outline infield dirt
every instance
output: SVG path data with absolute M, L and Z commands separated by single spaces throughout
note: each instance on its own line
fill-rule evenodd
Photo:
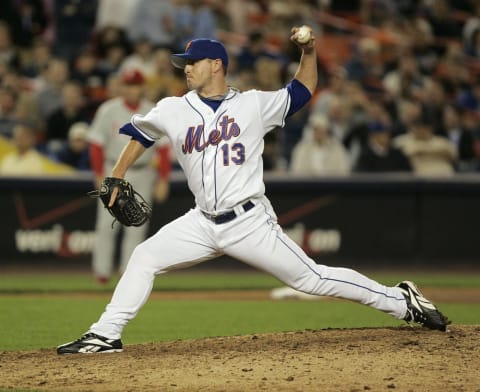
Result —
M 125 345 L 123 353 L 58 356 L 53 348 L 49 350 L 14 352 L 0 352 L 0 389 L 30 391 L 267 391 L 448 391 L 469 391 L 480 392 L 480 326 L 452 325 L 447 333 L 415 327 L 352 329 L 336 329 L 227 337 L 137 345 Z

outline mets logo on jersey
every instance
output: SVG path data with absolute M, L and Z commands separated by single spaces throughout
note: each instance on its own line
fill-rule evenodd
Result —
M 238 137 L 240 134 L 240 128 L 234 118 L 230 118 L 226 114 L 219 123 L 220 129 L 215 129 L 209 132 L 208 138 L 202 137 L 203 131 L 203 125 L 193 126 L 189 127 L 182 148 L 182 152 L 185 154 L 191 154 L 194 148 L 197 152 L 201 152 L 210 145 L 216 146 L 222 141 L 227 141 L 234 137 Z

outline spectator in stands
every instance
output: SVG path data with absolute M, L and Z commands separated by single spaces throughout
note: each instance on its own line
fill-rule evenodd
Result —
M 469 55 L 476 57 L 479 55 L 478 50 L 480 49 L 477 45 L 479 44 L 478 37 L 478 31 L 480 31 L 480 4 L 474 4 L 473 11 L 469 15 L 463 26 L 461 39 L 462 39 L 465 52 Z
M 126 70 L 132 69 L 136 69 L 140 71 L 145 76 L 155 74 L 155 63 L 154 46 L 150 40 L 146 38 L 140 38 L 133 42 L 133 53 L 129 54 L 125 58 L 122 62 L 120 68 L 120 73 Z
M 335 67 L 329 72 L 327 86 L 322 90 L 319 93 L 315 99 L 312 109 L 312 112 L 318 114 L 327 115 L 329 111 L 329 107 L 331 102 L 334 97 L 341 99 L 350 99 L 347 95 L 347 73 L 344 67 L 338 66 Z
M 421 74 L 418 68 L 416 59 L 412 54 L 408 54 L 401 57 L 397 68 L 387 73 L 383 79 L 383 84 L 388 93 L 396 99 L 401 98 L 418 98 L 428 81 L 428 78 Z
M 445 106 L 449 104 L 450 100 L 446 93 L 443 85 L 439 81 L 432 79 L 427 83 L 425 87 L 418 95 L 420 97 L 419 101 L 428 116 L 431 120 L 431 124 L 435 134 L 441 134 L 443 126 L 443 110 Z
M 400 99 L 395 101 L 395 110 L 397 115 L 395 120 L 393 121 L 392 130 L 392 136 L 394 137 L 408 132 L 412 128 L 413 124 L 421 114 L 421 106 L 417 101 L 410 99 Z
M 21 76 L 16 70 L 10 70 L 4 74 L 2 80 L 2 85 L 6 88 L 10 89 L 16 93 L 17 97 L 15 108 L 15 113 L 14 115 L 16 119 L 40 125 L 37 127 L 39 133 L 43 130 L 40 126 L 42 120 L 40 116 L 38 105 L 35 93 L 31 91 L 31 85 L 29 79 Z
M 231 25 L 231 31 L 244 35 L 255 29 L 261 19 L 263 14 L 262 9 L 267 7 L 266 3 L 253 0 L 245 0 L 241 2 L 237 0 L 225 0 L 223 3 Z M 256 18 L 257 14 L 261 17 Z
M 126 54 L 131 51 L 131 43 L 127 35 L 126 31 L 118 27 L 112 25 L 108 25 L 101 28 L 95 32 L 95 35 L 92 41 L 92 49 L 96 56 L 101 59 L 106 57 L 108 49 L 112 46 L 121 46 Z
M 465 52 L 466 54 L 475 58 L 478 59 L 480 58 L 480 27 L 477 27 L 471 34 L 471 36 L 469 40 L 465 45 Z
M 443 127 L 441 134 L 445 135 L 455 147 L 458 158 L 456 171 L 469 171 L 472 159 L 474 158 L 473 141 L 473 136 L 478 128 L 479 126 L 477 115 L 468 111 L 463 112 L 462 109 L 454 105 L 444 105 L 442 116 L 444 129 Z
M 391 131 L 389 125 L 379 122 L 373 122 L 369 124 L 368 143 L 363 147 L 358 160 L 354 168 L 354 172 L 409 172 L 413 170 L 407 157 L 398 149 L 393 146 L 391 140 Z
M 71 67 L 71 79 L 76 81 L 87 87 L 95 86 L 102 83 L 102 80 L 100 80 L 100 76 L 97 71 L 97 58 L 93 51 L 92 47 L 86 47 L 78 50 L 72 62 Z
M 121 95 L 122 93 L 123 84 L 121 75 L 120 75 L 116 73 L 111 73 L 107 79 L 105 86 L 105 94 L 107 99 L 109 99 L 117 97 Z
M 78 49 L 83 47 L 90 42 L 92 38 L 97 6 L 97 0 L 56 0 L 54 4 L 52 21 L 55 33 L 55 39 L 54 46 L 56 55 L 64 59 L 68 62 L 72 61 Z
M 45 120 L 55 111 L 61 107 L 62 103 L 62 88 L 69 78 L 69 68 L 68 64 L 65 60 L 58 58 L 52 58 L 48 63 L 47 67 L 42 74 L 42 80 L 43 84 L 37 93 L 37 101 L 41 117 Z
M 98 0 L 98 6 L 96 14 L 95 30 L 98 31 L 106 27 L 114 27 L 125 31 L 126 30 L 131 16 L 138 4 L 138 0 Z
M 33 40 L 43 34 L 47 26 L 48 22 L 45 10 L 45 2 L 41 0 L 25 0 L 19 1 L 5 0 L 1 2 L 0 13 L 0 20 L 7 21 L 15 45 L 23 48 L 27 48 L 31 46 Z
M 444 90 L 448 97 L 452 99 L 462 90 L 470 85 L 470 76 L 469 69 L 464 65 L 467 63 L 463 49 L 459 42 L 452 41 L 446 44 L 445 53 L 440 59 L 436 68 L 434 76 L 443 86 Z
M 253 31 L 248 35 L 248 39 L 246 43 L 242 46 L 237 56 L 237 66 L 243 70 L 252 70 L 255 68 L 255 64 L 258 59 L 262 57 L 275 58 L 275 55 L 268 49 L 266 40 L 263 32 L 259 31 Z
M 104 57 L 101 57 L 97 63 L 96 71 L 104 84 L 109 76 L 114 73 L 119 73 L 121 65 L 125 58 L 127 54 L 125 46 L 119 43 L 112 43 L 110 46 L 106 47 L 106 52 Z
M 367 135 L 368 108 L 374 104 L 367 97 L 360 85 L 356 82 L 348 82 L 346 93 L 346 99 L 337 96 L 333 96 L 330 102 L 328 110 L 328 116 L 332 135 L 346 147 L 349 153 L 351 165 L 353 166 L 358 158 L 362 145 L 366 143 Z
M 13 135 L 13 130 L 16 124 L 17 120 L 16 111 L 16 107 L 18 99 L 18 93 L 12 87 L 4 86 L 0 86 L 0 135 L 8 139 L 11 139 Z
M 349 101 L 343 100 L 336 96 L 331 99 L 328 109 L 327 118 L 328 116 L 331 131 L 332 135 L 338 140 L 344 143 L 345 140 L 350 131 L 350 126 L 351 106 Z
M 47 67 L 49 62 L 53 56 L 52 52 L 52 48 L 46 40 L 41 37 L 37 37 L 33 42 L 31 51 L 23 51 L 22 61 L 20 67 L 20 72 L 22 75 L 32 79 L 34 79 L 40 76 L 43 70 Z
M 457 105 L 467 111 L 477 112 L 480 108 L 480 80 L 476 80 L 475 82 L 467 86 L 462 91 L 458 93 L 455 100 Z M 476 79 L 479 77 L 477 75 Z
M 215 16 L 205 0 L 186 0 L 182 6 L 180 6 L 176 14 L 175 27 L 175 36 L 176 34 L 175 47 L 176 50 L 184 50 L 188 42 L 193 39 L 198 37 L 216 39 L 216 28 L 217 26 Z
M 68 140 L 57 153 L 55 157 L 56 160 L 71 166 L 77 170 L 90 170 L 89 150 L 88 146 L 87 137 L 89 126 L 86 122 L 75 122 L 70 128 L 68 132 Z
M 81 122 L 88 122 L 90 119 L 85 107 L 85 102 L 82 87 L 79 83 L 72 81 L 68 81 L 62 88 L 62 99 L 61 106 L 56 110 L 47 118 L 46 137 L 47 148 L 50 153 L 54 153 L 67 142 L 68 134 L 69 130 L 74 123 Z
M 18 68 L 19 64 L 20 64 L 19 53 L 12 40 L 10 28 L 6 21 L 0 20 L 0 61 L 8 67 Z
M 453 11 L 448 0 L 437 0 L 426 3 L 426 13 L 427 19 L 431 25 L 434 33 L 436 37 L 449 38 L 458 38 L 461 34 L 461 24 L 454 18 Z
M 83 93 L 85 97 L 85 107 L 89 112 L 93 113 L 101 102 L 102 102 L 107 98 L 106 93 L 104 75 L 102 75 L 97 66 L 98 60 L 91 47 L 87 47 L 78 50 L 71 64 L 71 80 L 81 84 L 83 87 Z
M 255 64 L 254 71 L 254 83 L 256 87 L 265 91 L 271 91 L 279 89 L 283 85 L 282 81 L 281 64 L 276 60 L 271 58 L 263 57 L 257 60 Z
M 439 60 L 440 55 L 434 46 L 435 40 L 430 24 L 424 18 L 416 18 L 406 23 L 411 26 L 410 41 L 412 52 L 417 60 L 417 62 L 419 69 L 423 75 L 433 75 Z
M 380 49 L 379 43 L 371 38 L 363 38 L 359 40 L 354 56 L 345 66 L 349 80 L 357 81 L 365 88 L 375 89 L 381 86 L 381 77 L 383 73 L 383 64 L 379 61 Z
M 300 175 L 316 177 L 336 175 L 347 175 L 350 171 L 350 163 L 348 153 L 343 144 L 330 134 L 330 126 L 327 116 L 316 114 L 310 117 L 302 139 L 294 148 L 292 153 L 291 172 Z
M 382 24 L 388 21 L 397 16 L 398 7 L 405 6 L 405 2 L 398 2 L 386 0 L 370 0 L 368 1 L 361 1 L 361 9 L 358 11 L 362 18 L 362 22 L 364 23 L 378 28 L 382 26 Z M 403 3 L 399 6 L 398 3 Z
M 132 13 L 127 28 L 127 35 L 130 41 L 134 42 L 140 39 L 147 39 L 157 47 L 165 47 L 172 48 L 175 37 L 175 29 L 176 7 L 171 0 L 157 1 L 159 0 L 137 0 L 137 4 Z
M 13 130 L 13 138 L 12 140 L 15 146 L 15 151 L 6 154 L 3 159 L 0 168 L 0 173 L 3 175 L 41 175 L 46 173 L 42 156 L 35 150 L 36 138 L 36 129 L 32 124 L 26 123 L 17 123 Z
M 146 82 L 145 85 L 145 97 L 153 102 L 157 102 L 161 98 L 169 96 L 182 96 L 186 91 L 186 86 L 182 70 L 180 70 L 182 73 L 178 72 L 178 69 L 172 66 L 170 58 L 171 51 L 165 48 L 161 48 L 156 50 L 154 54 L 155 66 L 155 70 L 153 73 L 145 75 Z
M 409 159 L 415 174 L 429 176 L 448 176 L 454 174 L 457 156 L 454 145 L 444 136 L 436 136 L 433 131 L 431 120 L 426 116 L 422 114 L 416 119 L 411 128 L 406 134 L 398 136 L 394 140 L 394 146 L 400 149 Z

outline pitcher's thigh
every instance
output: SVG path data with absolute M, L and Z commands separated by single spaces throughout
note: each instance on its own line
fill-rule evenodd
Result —
M 319 278 L 319 271 L 322 267 L 315 264 L 295 242 L 285 235 L 278 225 L 265 224 L 259 229 L 247 236 L 240 242 L 229 247 L 225 252 L 229 255 L 256 268 L 267 272 L 286 284 L 297 289 L 309 290 L 305 282 L 313 278 L 315 280 Z
M 263 230 L 256 230 L 242 241 L 233 245 L 229 248 L 228 253 L 246 263 L 270 273 L 278 279 L 294 289 L 311 294 L 330 296 L 347 299 L 367 305 L 388 313 L 398 318 L 402 318 L 405 314 L 405 300 L 398 288 L 385 286 L 352 269 L 335 267 L 317 264 L 310 258 L 305 253 L 298 245 L 280 230 Z
M 145 263 L 150 263 L 155 273 L 180 268 L 184 268 L 212 258 L 219 254 L 199 223 L 194 210 L 193 210 L 164 226 L 155 234 L 136 247 L 129 262 L 128 268 L 130 268 L 130 264 Z

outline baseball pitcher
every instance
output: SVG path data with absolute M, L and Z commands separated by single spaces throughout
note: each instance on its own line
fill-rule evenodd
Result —
M 120 128 L 120 132 L 132 138 L 112 169 L 111 178 L 123 179 L 129 169 L 155 141 L 165 135 L 169 138 L 179 162 L 187 177 L 189 187 L 195 197 L 196 206 L 185 214 L 161 228 L 158 232 L 136 247 L 105 311 L 81 338 L 57 347 L 58 354 L 112 352 L 122 351 L 121 333 L 124 327 L 138 312 L 149 296 L 155 276 L 175 269 L 187 267 L 226 254 L 271 274 L 292 288 L 311 294 L 349 299 L 385 312 L 399 319 L 416 322 L 428 328 L 445 331 L 449 321 L 426 299 L 412 282 L 404 281 L 393 287 L 387 287 L 351 269 L 330 267 L 316 264 L 294 241 L 287 237 L 278 224 L 274 210 L 266 197 L 262 171 L 262 154 L 265 134 L 285 124 L 285 120 L 308 102 L 317 85 L 317 69 L 315 39 L 309 28 L 306 40 L 305 29 L 294 27 L 290 38 L 302 50 L 299 65 L 293 80 L 280 90 L 267 92 L 254 90 L 242 92 L 227 86 L 225 77 L 229 61 L 226 50 L 220 42 L 208 39 L 197 39 L 188 43 L 184 53 L 172 55 L 172 63 L 183 69 L 190 92 L 181 97 L 171 97 L 160 100 L 146 115 L 134 115 L 129 123 Z M 113 206 L 118 192 L 114 188 L 108 205 Z M 297 38 L 301 31 L 301 43 Z

